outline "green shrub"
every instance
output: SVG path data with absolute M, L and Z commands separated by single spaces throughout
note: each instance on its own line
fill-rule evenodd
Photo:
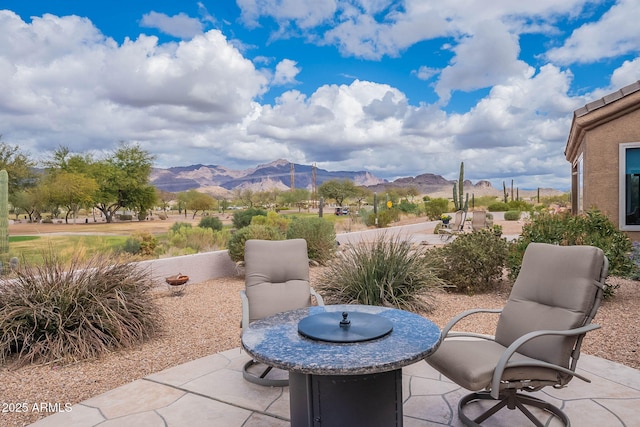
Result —
M 564 245 L 590 245 L 602 248 L 609 261 L 609 274 L 614 276 L 627 277 L 634 271 L 633 262 L 630 256 L 632 249 L 632 243 L 628 236 L 617 228 L 606 216 L 596 210 L 592 210 L 584 214 L 574 215 L 567 213 L 554 214 L 542 213 L 535 215 L 529 223 L 524 225 L 520 237 L 513 245 L 510 256 L 510 266 L 511 274 L 514 278 L 519 271 L 524 252 L 530 242 L 537 242 Z M 605 296 L 609 297 L 615 293 L 615 289 L 609 287 L 605 292 Z
M 271 211 L 267 212 L 266 216 L 260 215 L 252 216 L 250 224 L 264 225 L 278 228 L 281 232 L 286 233 L 291 219 L 290 219 L 275 212 Z
M 442 214 L 449 210 L 449 200 L 444 198 L 434 198 L 432 199 L 426 196 L 425 195 L 424 202 L 424 210 L 425 214 L 429 220 L 438 220 Z
M 197 252 L 203 252 L 208 251 L 214 249 L 214 235 L 215 231 L 213 229 L 209 228 L 196 227 L 191 229 L 185 229 L 186 243 L 186 247 L 193 249 Z
M 533 205 L 523 200 L 510 200 L 507 204 L 508 210 L 513 211 L 530 211 L 533 209 Z
M 325 264 L 329 260 L 334 257 L 336 248 L 336 233 L 332 222 L 318 217 L 307 217 L 301 218 L 295 217 L 289 225 L 286 235 L 287 239 L 304 238 L 307 242 L 308 253 L 309 259 L 313 260 L 321 264 Z
M 509 208 L 507 204 L 503 202 L 497 202 L 490 204 L 487 209 L 491 212 L 504 212 L 508 210 L 509 210 Z
M 416 213 L 418 210 L 418 205 L 417 205 L 406 200 L 402 200 L 397 206 L 398 210 L 404 213 Z
M 76 256 L 70 264 L 63 264 L 53 255 L 46 255 L 42 264 L 19 268 L 10 286 L 5 283 L 0 284 L 0 362 L 4 363 L 14 355 L 17 366 L 30 363 L 71 362 L 93 358 L 113 350 L 137 345 L 156 334 L 160 324 L 159 312 L 150 291 L 154 285 L 150 274 L 133 263 L 121 262 L 105 255 L 97 255 L 85 263 L 81 263 Z
M 545 205 L 557 204 L 562 207 L 568 206 L 571 202 L 570 193 L 567 192 L 560 195 L 544 196 L 540 197 L 540 202 Z
M 454 287 L 457 291 L 472 294 L 489 290 L 498 284 L 503 274 L 503 269 L 507 265 L 509 244 L 505 240 L 496 235 L 493 230 L 480 230 L 470 233 L 460 234 L 450 243 L 442 247 L 432 249 L 431 254 L 439 266 L 440 276 L 448 285 Z
M 477 196 L 473 198 L 473 207 L 476 208 L 482 207 L 486 207 L 500 201 L 494 196 Z
M 223 229 L 223 224 L 222 222 L 218 217 L 214 216 L 204 216 L 200 221 L 198 225 L 198 227 L 203 228 L 207 228 L 211 229 L 215 231 L 219 231 Z
M 176 231 L 170 230 L 167 235 L 167 242 L 168 246 L 185 250 L 184 253 L 195 253 L 213 250 L 218 250 L 227 246 L 227 242 L 230 236 L 229 230 L 225 230 L 215 231 L 211 228 L 193 227 L 181 227 Z
M 235 262 L 244 261 L 244 249 L 246 240 L 252 239 L 271 240 L 283 240 L 285 237 L 277 228 L 263 225 L 249 225 L 238 230 L 232 235 L 228 242 L 228 249 L 230 258 Z
M 630 258 L 633 265 L 632 271 L 630 273 L 628 277 L 634 280 L 640 280 L 640 242 L 634 241 L 632 244 L 632 251 L 630 255 Z
M 520 219 L 521 215 L 521 211 L 517 210 L 509 210 L 511 211 L 506 211 L 504 214 L 504 219 L 507 221 L 517 221 Z
M 140 253 L 141 251 L 141 247 L 140 240 L 137 239 L 133 237 L 129 237 L 125 242 L 123 247 L 123 251 L 130 254 L 136 255 Z
M 128 253 L 136 255 L 148 256 L 153 255 L 158 244 L 157 240 L 151 233 L 142 231 L 132 234 L 125 242 L 123 250 Z
M 181 222 L 176 222 L 170 227 L 170 231 L 174 232 L 178 232 L 181 228 L 192 228 L 192 227 L 191 223 Z
M 366 211 L 366 216 L 364 220 L 364 224 L 369 227 L 377 225 L 376 224 L 376 214 L 372 211 Z
M 391 209 L 384 209 L 378 211 L 378 222 L 377 227 L 382 228 L 386 227 L 392 222 L 398 222 L 400 215 L 400 210 L 393 208 Z M 372 211 L 368 216 L 365 224 L 368 226 L 376 226 L 375 222 L 376 216 Z
M 433 308 L 433 293 L 443 287 L 443 283 L 434 270 L 430 257 L 426 253 L 427 249 L 423 246 L 415 247 L 398 236 L 391 238 L 383 234 L 372 242 L 363 242 L 348 248 L 332 262 L 322 276 L 320 288 L 327 303 L 356 303 L 370 305 L 387 305 L 418 312 L 429 311 Z
M 263 216 L 267 216 L 267 212 L 265 210 L 256 208 L 250 208 L 242 211 L 238 211 L 233 214 L 232 222 L 234 227 L 238 230 L 251 224 L 252 217 L 260 215 Z

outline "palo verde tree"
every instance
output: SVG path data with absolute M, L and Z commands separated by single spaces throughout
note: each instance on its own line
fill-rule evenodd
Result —
M 119 209 L 126 208 L 138 212 L 138 217 L 144 217 L 147 211 L 155 205 L 156 199 L 155 189 L 149 182 L 154 157 L 138 146 L 122 143 L 110 156 L 98 160 L 89 155 L 83 155 L 71 154 L 68 148 L 60 147 L 46 164 L 48 172 L 54 175 L 62 171 L 93 179 L 97 184 L 97 189 L 93 192 L 92 201 L 95 208 L 102 212 L 107 222 L 112 222 L 114 215 Z
M 18 146 L 13 146 L 1 141 L 2 136 L 0 134 L 0 170 L 6 170 L 8 175 L 8 188 L 9 200 L 13 203 L 13 197 L 17 192 L 34 187 L 37 181 L 37 176 L 34 170 L 36 163 L 30 159 L 25 153 L 21 152 Z
M 373 192 L 370 190 L 364 187 L 355 187 L 355 193 L 350 196 L 351 197 L 356 201 L 358 208 L 359 209 L 360 209 L 365 200 L 373 196 Z
M 327 180 L 318 187 L 318 194 L 326 199 L 334 199 L 339 206 L 343 206 L 344 200 L 357 194 L 357 188 L 353 181 L 347 179 L 339 180 Z
M 236 188 L 233 192 L 234 199 L 238 201 L 242 205 L 251 208 L 256 204 L 257 204 L 257 200 L 256 193 L 252 190 L 248 188 L 240 189 L 242 188 Z
M 94 179 L 83 174 L 61 171 L 58 173 L 50 174 L 45 177 L 43 184 L 47 187 L 51 205 L 65 207 L 65 222 L 68 223 L 69 217 L 72 214 L 75 221 L 78 210 L 82 207 L 91 206 L 93 201 L 93 196 L 98 189 L 98 185 Z
M 216 202 L 214 198 L 209 195 L 192 189 L 178 194 L 178 199 L 182 201 L 184 205 L 185 209 L 185 217 L 188 210 L 192 210 L 193 214 L 192 218 L 196 218 L 195 217 L 198 211 L 208 211 L 214 209 Z
M 39 220 L 42 212 L 46 211 L 47 203 L 48 205 L 49 195 L 43 185 L 38 185 L 38 186 L 16 192 L 10 200 L 16 211 L 20 210 L 27 214 L 30 222 L 34 222 Z
M 103 213 L 107 222 L 112 222 L 114 214 L 121 208 L 129 208 L 140 213 L 152 208 L 155 203 L 155 189 L 149 182 L 150 175 L 154 158 L 151 154 L 136 145 L 132 146 L 122 143 L 116 151 L 109 157 L 93 164 L 91 168 L 91 173 L 98 183 L 99 187 L 95 197 L 95 207 Z
M 307 203 L 310 198 L 310 191 L 306 189 L 300 188 L 296 188 L 292 190 L 280 192 L 278 195 L 278 200 L 281 205 L 286 206 L 294 206 L 298 207 L 299 212 L 303 206 Z

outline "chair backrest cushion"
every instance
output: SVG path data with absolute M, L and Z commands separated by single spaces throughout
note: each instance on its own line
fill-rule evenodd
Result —
M 306 239 L 294 239 L 274 241 L 252 239 L 245 242 L 245 289 L 249 305 L 249 322 L 260 319 L 281 312 L 305 307 L 310 305 L 309 263 Z
M 451 224 L 451 229 L 458 231 L 462 230 L 464 229 L 464 225 L 466 218 L 466 212 L 462 210 L 459 210 L 455 212 L 452 225 Z
M 486 228 L 486 211 L 474 211 L 473 214 L 471 222 L 472 228 L 474 230 L 480 230 Z
M 601 249 L 590 246 L 562 246 L 539 243 L 530 243 L 526 249 L 521 268 L 508 300 L 500 316 L 496 331 L 496 341 L 504 346 L 508 346 L 517 338 L 529 332 L 539 330 L 566 330 L 590 324 L 593 305 L 598 304 L 602 294 L 598 286 L 604 263 L 604 255 Z M 533 339 L 519 349 L 518 353 L 569 368 L 571 352 L 578 337 L 547 336 Z

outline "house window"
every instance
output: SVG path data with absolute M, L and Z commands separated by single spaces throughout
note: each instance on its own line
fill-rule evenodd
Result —
M 619 178 L 620 190 L 619 199 L 620 207 L 619 222 L 621 230 L 634 231 L 640 231 L 640 142 L 620 144 L 619 151 L 620 176 Z

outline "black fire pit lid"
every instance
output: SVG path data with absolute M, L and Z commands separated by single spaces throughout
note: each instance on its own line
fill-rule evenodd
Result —
M 299 321 L 298 326 L 298 332 L 305 337 L 316 340 L 339 343 L 352 343 L 373 340 L 386 335 L 392 331 L 393 325 L 391 321 L 384 317 L 373 314 L 358 312 L 348 312 L 326 312 L 308 316 Z

